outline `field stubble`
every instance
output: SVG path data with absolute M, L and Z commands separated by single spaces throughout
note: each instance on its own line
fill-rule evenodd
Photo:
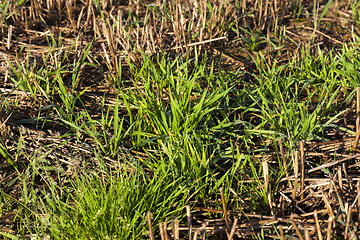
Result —
M 359 172 L 360 100 L 359 84 L 360 80 L 360 1 L 270 1 L 266 0 L 248 1 L 124 1 L 0 0 L 0 134 L 0 186 L 0 233 L 7 239 L 140 239 L 144 238 L 179 239 L 246 239 L 250 238 L 343 239 L 358 239 L 360 219 L 360 176 Z

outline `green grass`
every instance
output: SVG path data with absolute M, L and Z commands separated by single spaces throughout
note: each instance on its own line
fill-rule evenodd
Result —
M 36 115 L 29 113 L 9 121 L 17 126 L 35 123 L 38 129 L 60 133 L 56 141 L 37 145 L 38 139 L 29 140 L 30 133 L 20 128 L 18 135 L 0 141 L 0 153 L 7 163 L 4 169 L 15 172 L 14 177 L 7 180 L 0 192 L 0 216 L 14 212 L 16 216 L 11 223 L 12 230 L 0 232 L 5 238 L 21 239 L 33 234 L 37 240 L 47 237 L 51 239 L 147 239 L 149 234 L 146 219 L 147 212 L 151 212 L 156 237 L 160 238 L 159 223 L 167 220 L 169 224 L 172 216 L 185 220 L 185 205 L 222 209 L 219 192 L 220 187 L 224 188 L 228 205 L 234 212 L 271 214 L 264 186 L 264 174 L 261 162 L 256 156 L 278 148 L 272 144 L 280 139 L 288 149 L 295 149 L 301 142 L 330 140 L 323 129 L 331 128 L 354 135 L 356 131 L 337 124 L 353 102 L 360 79 L 359 37 L 354 33 L 356 41 L 326 50 L 312 46 L 313 35 L 308 43 L 296 46 L 297 54 L 293 56 L 290 50 L 284 58 L 278 50 L 295 43 L 276 22 L 267 28 L 271 37 L 265 33 L 262 20 L 254 18 L 255 27 L 239 25 L 235 17 L 227 14 L 225 5 L 219 9 L 207 2 L 197 10 L 200 16 L 205 9 L 205 19 L 209 20 L 201 31 L 213 38 L 227 34 L 238 35 L 222 45 L 240 52 L 252 68 L 235 69 L 222 65 L 221 59 L 211 57 L 211 49 L 190 48 L 185 52 L 176 54 L 166 51 L 151 55 L 140 49 L 133 48 L 142 64 L 128 58 L 121 61 L 119 55 L 113 55 L 109 61 L 100 58 L 95 52 L 100 49 L 96 31 L 90 44 L 78 48 L 79 35 L 68 49 L 61 50 L 63 34 L 47 37 L 49 52 L 41 55 L 41 60 L 23 47 L 18 53 L 18 59 L 7 60 L 9 77 L 13 84 L 13 89 L 29 93 L 29 101 Z M 289 153 L 286 158 L 287 170 L 280 159 L 270 167 L 271 197 L 275 198 L 282 178 L 292 170 L 292 160 Z M 1 110 L 6 116 L 22 108 L 22 101 L 0 94 Z M 181 44 L 202 38 L 200 30 L 193 30 L 189 21 L 183 32 L 179 31 Z M 127 16 L 127 36 L 139 25 L 143 26 L 152 24 L 133 12 Z M 153 7 L 154 12 L 170 22 L 176 5 L 167 5 L 161 9 Z M 297 1 L 287 9 L 294 20 L 305 16 L 303 5 Z M 103 7 L 104 2 L 94 1 L 97 17 L 105 21 L 114 21 Z M 110 94 L 98 91 L 97 100 L 91 100 L 87 91 L 101 84 L 114 92 Z M 102 75 L 107 83 L 90 84 L 78 90 L 79 83 L 90 79 L 92 75 Z M 6 29 L 8 10 L 8 5 L 0 2 L 0 28 Z M 359 3 L 355 2 L 350 5 L 353 12 L 354 28 L 359 29 Z M 317 20 L 318 27 L 331 6 L 330 0 Z M 108 23 L 104 25 L 115 32 L 116 26 Z M 113 72 L 108 62 L 118 64 Z M 229 188 L 235 189 L 239 197 L 234 197 Z M 223 217 L 221 214 L 212 214 L 209 218 Z M 240 1 L 233 8 L 240 12 Z M 85 76 L 86 68 L 91 68 L 91 74 Z M 255 12 L 244 13 L 244 19 Z M 10 188 L 15 188 L 18 194 L 11 193 Z M 19 2 L 17 7 L 27 3 Z M 245 204 L 239 199 L 247 199 Z M 342 220 L 335 220 L 346 225 Z

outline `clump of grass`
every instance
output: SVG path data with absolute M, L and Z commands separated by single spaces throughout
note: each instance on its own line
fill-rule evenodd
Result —
M 189 195 L 178 186 L 182 185 L 183 180 L 171 181 L 166 174 L 159 176 L 156 174 L 150 178 L 140 169 L 132 168 L 136 172 L 131 173 L 119 170 L 117 174 L 100 179 L 96 175 L 90 174 L 76 179 L 76 181 L 71 181 L 71 186 L 64 190 L 61 197 L 57 192 L 53 191 L 45 199 L 42 211 L 46 214 L 52 211 L 53 215 L 40 219 L 47 228 L 43 231 L 61 239 L 115 238 L 119 239 L 132 238 L 146 238 L 147 233 L 147 229 L 145 217 L 148 211 L 152 212 L 154 219 L 154 223 L 165 220 L 165 218 L 180 214 L 182 209 L 182 205 L 186 200 Z

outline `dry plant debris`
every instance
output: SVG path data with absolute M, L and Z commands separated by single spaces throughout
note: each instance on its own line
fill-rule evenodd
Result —
M 360 125 L 359 54 L 360 18 L 359 1 L 306 1 L 232 0 L 216 1 L 178 0 L 174 1 L 74 0 L 0 0 L 0 187 L 0 232 L 4 238 L 21 239 L 125 239 L 129 238 L 194 239 L 358 239 L 360 219 L 360 155 L 359 151 Z

